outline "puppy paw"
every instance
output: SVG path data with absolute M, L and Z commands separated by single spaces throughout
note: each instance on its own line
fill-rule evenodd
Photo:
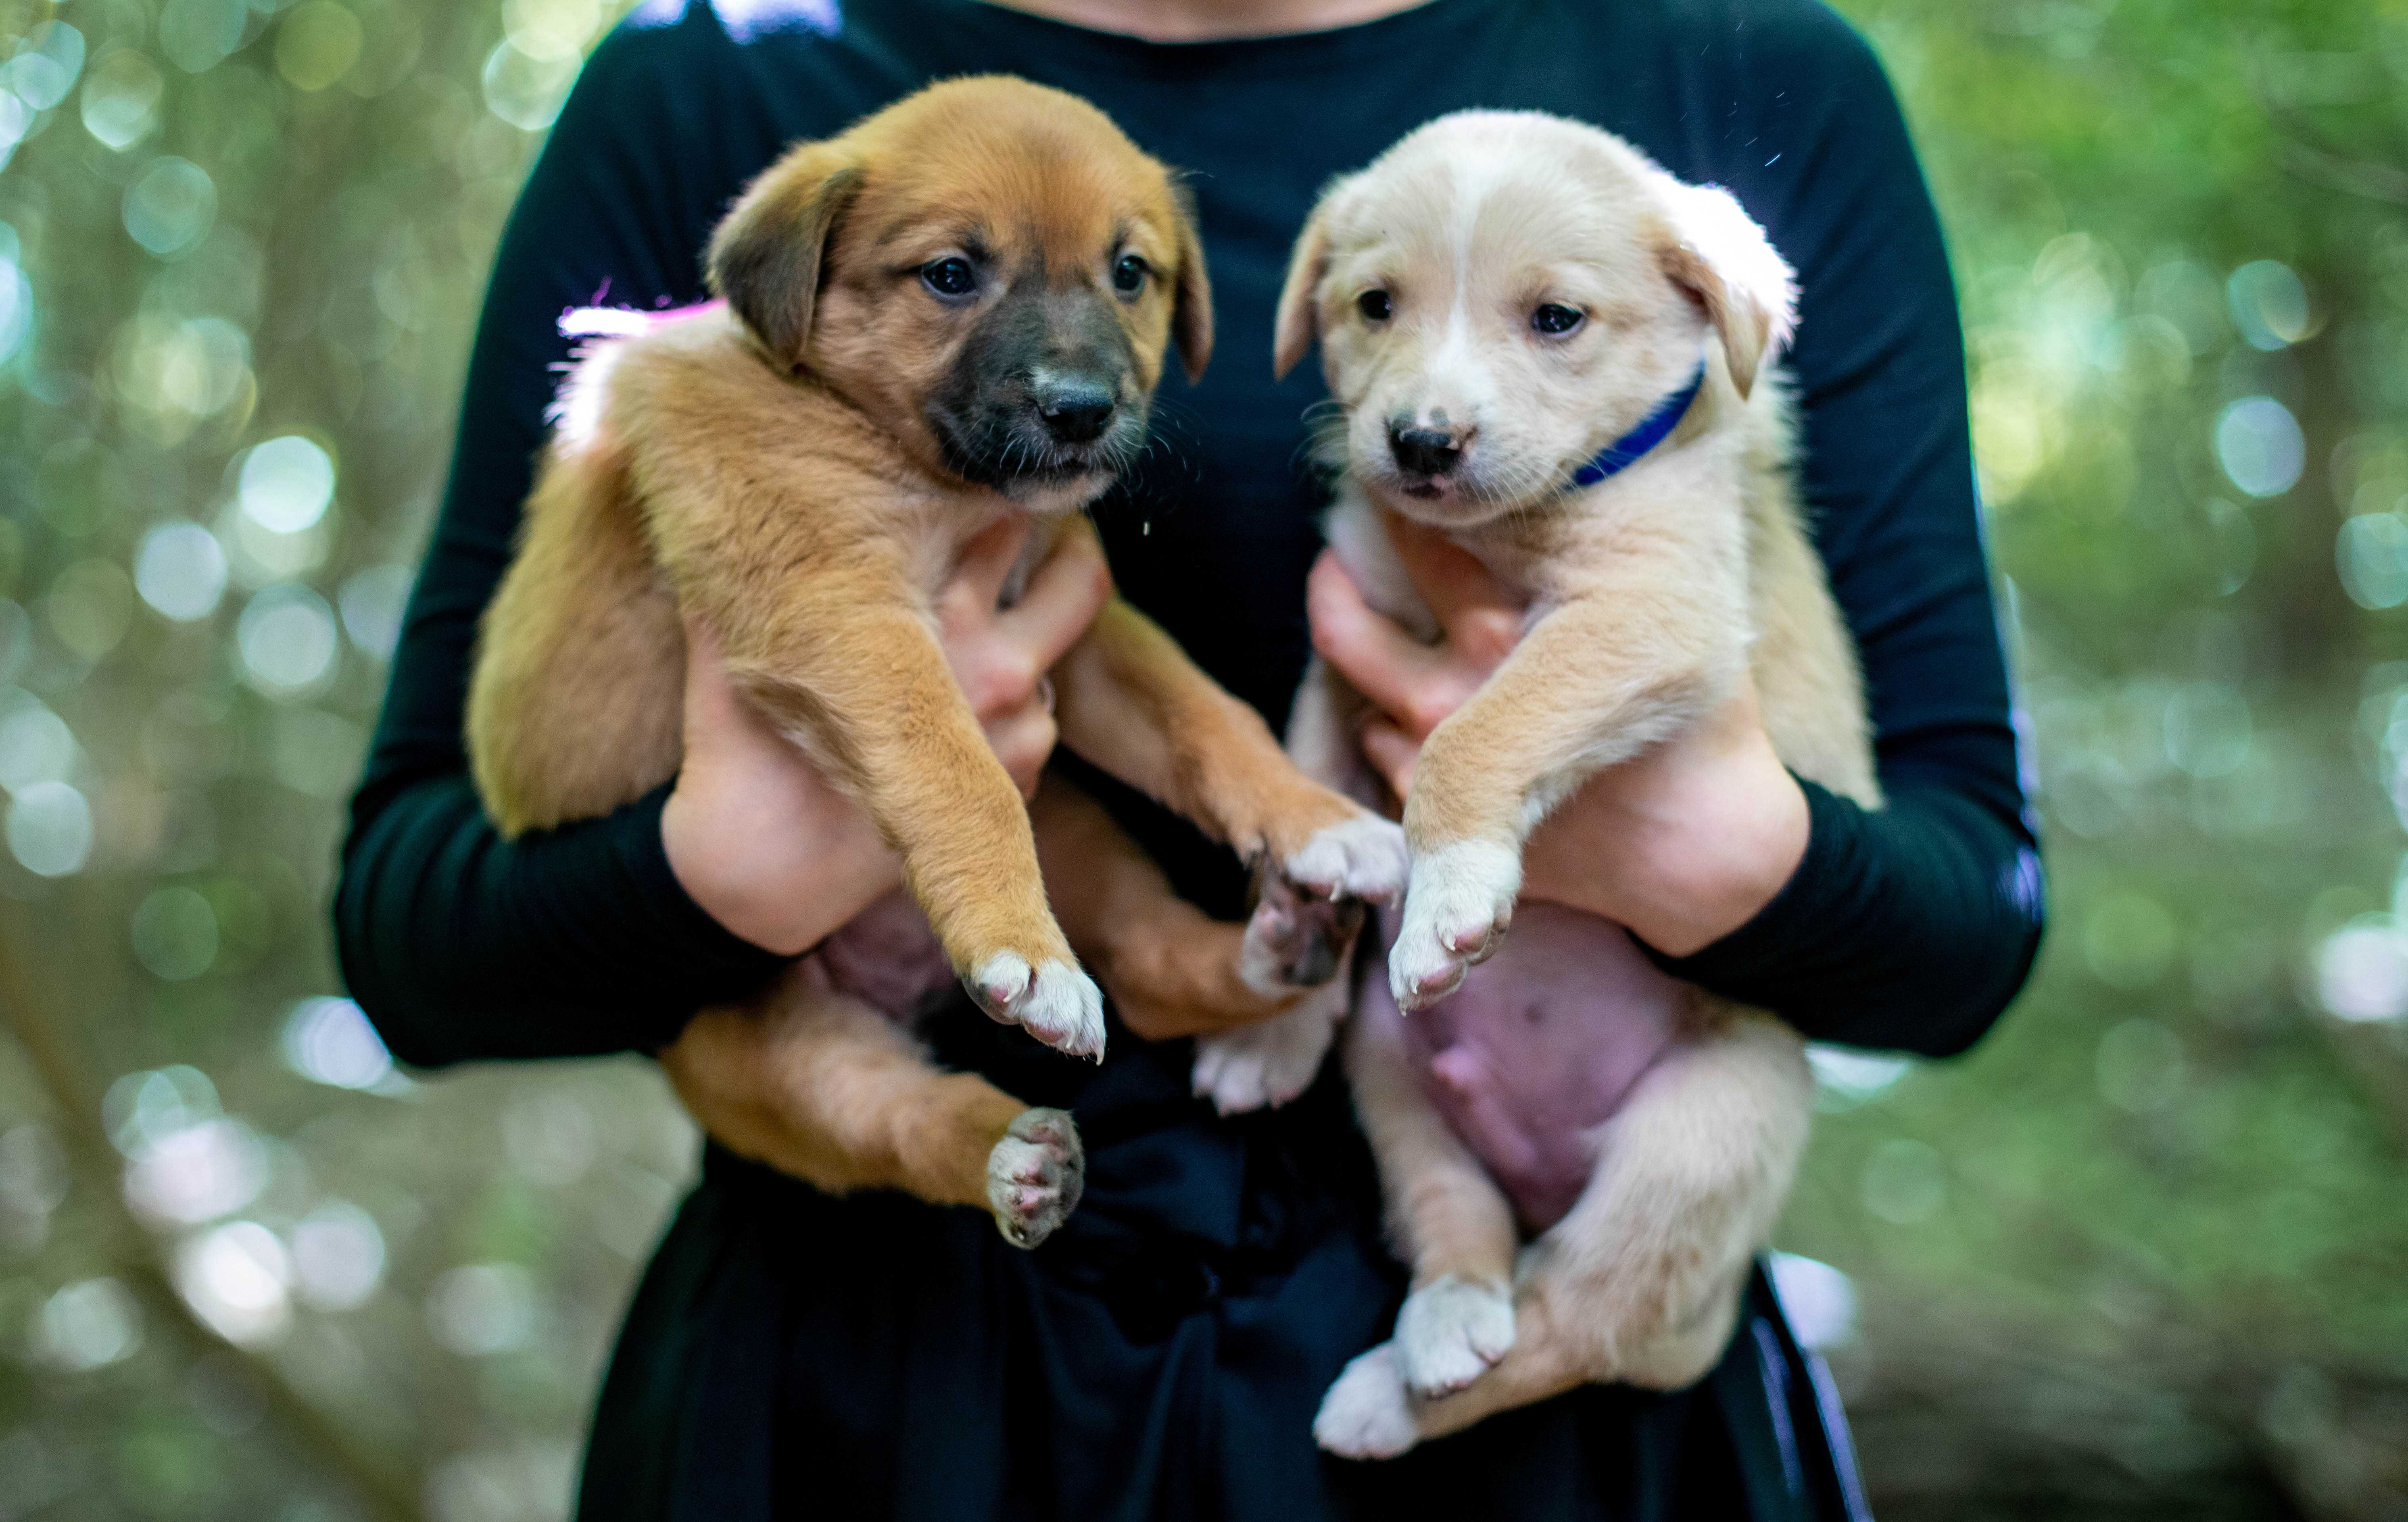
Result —
M 1456 990 L 1470 966 L 1487 958 L 1510 924 L 1521 882 L 1520 857 L 1512 847 L 1487 840 L 1463 840 L 1446 845 L 1413 860 L 1399 932 L 1390 954 L 1390 988 L 1400 1011 L 1420 1009 Z
M 1364 900 L 1344 897 L 1334 898 L 1308 894 L 1280 872 L 1264 872 L 1261 878 L 1255 907 L 1247 923 L 1240 945 L 1239 974 L 1248 988 L 1268 999 L 1289 997 L 1297 987 L 1318 987 L 1334 976 L 1365 919 Z
M 1323 1449 L 1345 1457 L 1369 1459 L 1395 1457 L 1412 1448 L 1419 1439 L 1409 1391 L 1398 1371 L 1394 1343 L 1385 1343 L 1354 1359 L 1326 1393 L 1312 1426 L 1315 1441 Z
M 990 1154 L 986 1173 L 989 1206 L 1002 1236 L 1018 1247 L 1035 1248 L 1061 1225 L 1080 1200 L 1083 1188 L 1083 1151 L 1071 1116 L 1059 1109 L 1031 1108 L 1015 1117 Z
M 1319 830 L 1279 865 L 1285 876 L 1311 895 L 1323 898 L 1349 897 L 1373 902 L 1386 902 L 1405 887 L 1409 857 L 1404 835 L 1398 825 L 1367 811 Z
M 1284 1104 L 1301 1095 L 1318 1074 L 1344 1010 L 1344 991 L 1332 987 L 1322 990 L 1284 1013 L 1256 1024 L 1198 1039 L 1192 1087 L 1197 1096 L 1211 1099 L 1220 1113 L 1227 1115 Z
M 1034 966 L 1016 953 L 1000 952 L 982 962 L 968 984 L 974 998 L 990 1017 L 1001 1023 L 1021 1026 L 1039 1041 L 1069 1055 L 1091 1055 L 1100 1062 L 1104 1054 L 1105 1035 L 1101 990 L 1080 969 L 1068 961 L 1049 960 Z
M 1512 1348 L 1516 1334 L 1511 1288 L 1502 1282 L 1469 1280 L 1449 1274 L 1417 1288 L 1407 1298 L 1398 1314 L 1394 1343 L 1399 1374 L 1413 1395 L 1432 1399 L 1465 1388 Z

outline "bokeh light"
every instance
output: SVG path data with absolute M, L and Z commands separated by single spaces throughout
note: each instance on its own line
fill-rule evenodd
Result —
M 238 498 L 245 515 L 261 526 L 278 534 L 297 534 L 315 525 L 333 500 L 336 469 L 324 450 L 309 438 L 289 435 L 263 442 L 246 452 L 238 472 Z
M 138 1309 L 129 1292 L 116 1279 L 104 1277 L 80 1281 L 62 1287 L 41 1305 L 35 1329 L 36 1356 L 54 1368 L 71 1373 L 84 1372 L 119 1362 L 137 1351 L 143 1339 Z
M 2270 352 L 2298 342 L 2310 336 L 2312 316 L 2308 294 L 2297 272 L 2278 261 L 2258 260 L 2239 266 L 2229 278 L 2227 287 L 2228 305 L 2236 329 L 2252 348 Z
M 694 1172 L 696 1136 L 647 1061 L 501 1065 L 408 1077 L 340 985 L 324 912 L 355 779 L 445 475 L 469 342 L 504 213 L 620 1 L 0 0 L 0 949 L 28 1001 L 104 1093 L 97 1127 L 0 1038 L 0 1515 L 352 1518 L 346 1468 L 268 1397 L 278 1379 L 437 1522 L 563 1518 L 595 1380 L 640 1266 Z M 2029 996 L 1969 1057 L 1942 1063 L 1815 1046 L 1816 1130 L 1770 1271 L 1858 1418 L 1878 1515 L 2270 1515 L 2369 1522 L 2408 1508 L 2408 1336 L 2398 1312 L 2408 1239 L 2399 1191 L 2408 1067 L 2408 224 L 2399 209 L 2408 59 L 2397 18 L 2329 0 L 2256 9 L 1841 0 L 1892 70 L 1938 199 L 1962 299 L 1976 465 L 2049 863 L 2052 929 Z M 832 0 L 657 0 L 635 24 L 711 26 L 802 48 L 842 27 Z
M 296 696 L 315 689 L 329 674 L 338 651 L 337 619 L 322 598 L 305 585 L 283 583 L 264 589 L 247 604 L 238 625 L 239 649 L 245 671 L 259 688 L 276 696 Z
M 126 233 L 148 251 L 164 259 L 187 252 L 209 232 L 217 213 L 217 188 L 207 171 L 187 160 L 170 155 L 155 159 L 136 177 L 124 194 L 123 222 Z
M 64 781 L 36 782 L 13 793 L 7 806 L 5 831 L 10 853 L 24 869 L 40 878 L 60 878 L 79 872 L 90 858 L 95 836 L 91 808 L 81 792 Z
M 316 1209 L 294 1228 L 291 1253 L 298 1295 L 309 1308 L 327 1313 L 349 1312 L 366 1304 L 381 1285 L 386 1261 L 384 1239 L 372 1215 L 348 1201 L 334 1200 Z
M 146 1216 L 160 1222 L 197 1226 L 248 1206 L 267 1184 L 267 1156 L 257 1135 L 240 1122 L 222 1116 L 198 1120 L 141 1142 L 130 1157 L 124 1181 L 128 1201 Z
M 464 1357 L 479 1357 L 514 1351 L 526 1345 L 535 1333 L 538 1311 L 535 1288 L 524 1269 L 510 1262 L 470 1264 L 447 1271 L 436 1279 L 425 1304 L 428 1326 L 442 1345 Z
M 2234 485 L 2254 497 L 2272 497 L 2286 492 L 2299 481 L 2304 463 L 2304 438 L 2296 418 L 2282 402 L 2269 395 L 2244 397 L 2227 406 L 2217 419 L 2214 436 L 2217 458 Z
M 217 1334 L 239 1345 L 260 1345 L 280 1340 L 291 1325 L 293 1264 L 290 1255 L 276 1234 L 258 1223 L 245 1220 L 229 1223 L 188 1238 L 175 1252 L 173 1271 L 176 1286 L 196 1315 Z
M 293 1070 L 316 1083 L 345 1089 L 368 1089 L 380 1085 L 394 1074 L 394 1064 L 383 1044 L 356 1003 L 347 998 L 322 997 L 299 1001 L 287 1015 L 281 1038 L 282 1055 Z
M 136 591 L 147 604 L 168 619 L 185 623 L 204 619 L 216 610 L 227 586 L 228 559 L 215 536 L 201 525 L 183 519 L 156 524 L 145 534 L 136 555 L 134 577 Z

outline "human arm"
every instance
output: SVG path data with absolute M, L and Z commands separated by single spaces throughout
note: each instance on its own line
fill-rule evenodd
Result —
M 1904 830 L 1891 810 L 1869 813 L 1789 773 L 1773 752 L 1750 685 L 1695 728 L 1590 780 L 1529 838 L 1524 893 L 1623 924 L 1670 971 L 1779 1012 L 1811 1036 L 1943 1055 L 1959 1047 L 1951 1031 L 1986 1025 L 2005 999 L 1964 974 L 2021 947 L 1961 902 L 1990 888 L 1987 843 L 1946 800 L 1911 791 Z M 1315 566 L 1309 599 L 1317 649 L 1383 711 L 1362 734 L 1365 754 L 1399 797 L 1409 787 L 1423 739 L 1500 664 L 1512 646 L 1522 613 L 1470 556 L 1425 542 L 1405 556 L 1446 636 L 1426 647 L 1366 606 L 1332 555 Z
M 461 724 L 478 621 L 508 562 L 565 344 L 556 319 L 602 290 L 629 306 L 686 302 L 702 294 L 697 251 L 718 208 L 749 163 L 774 156 L 778 136 L 764 122 L 758 144 L 728 146 L 725 123 L 697 123 L 651 37 L 619 35 L 593 58 L 513 215 L 497 260 L 468 374 L 451 481 L 408 615 L 367 772 L 355 797 L 333 914 L 346 982 L 398 1056 L 424 1066 L 484 1057 L 570 1055 L 659 1048 L 699 1005 L 739 997 L 889 883 L 892 867 L 846 806 L 767 739 L 700 653 L 690 692 L 688 748 L 702 765 L 608 817 L 505 842 L 485 818 L 466 772 Z M 959 584 L 939 604 L 953 668 L 1025 787 L 1052 734 L 1034 692 L 1049 656 L 1027 616 L 996 617 Z M 1100 583 L 1099 563 L 1064 585 L 1073 604 Z
M 1972 485 L 1960 335 L 1939 229 L 1887 85 L 1864 44 L 1826 11 L 1784 13 L 1785 34 L 1751 36 L 1729 89 L 1743 107 L 1683 172 L 1730 185 L 1801 272 L 1803 321 L 1789 365 L 1800 408 L 1803 490 L 1818 549 L 1865 666 L 1886 808 L 1867 811 L 1781 769 L 1746 700 L 1649 756 L 1594 780 L 1530 842 L 1531 891 L 1628 924 L 1667 969 L 1721 993 L 1778 1011 L 1812 1037 L 1942 1055 L 1971 1045 L 2023 984 L 2041 931 L 2041 871 L 2024 798 Z M 1315 647 L 1389 711 L 1394 728 L 1369 735 L 1374 758 L 1401 782 L 1414 743 L 1502 658 L 1520 616 L 1490 595 L 1463 591 L 1447 647 L 1425 652 L 1368 616 L 1334 565 L 1313 580 Z

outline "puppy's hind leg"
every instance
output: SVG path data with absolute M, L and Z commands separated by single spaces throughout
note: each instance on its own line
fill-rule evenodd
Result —
M 1658 1388 L 1677 1388 L 1703 1377 L 1728 1341 L 1747 1265 L 1778 1219 L 1802 1154 L 1811 1117 L 1812 1082 L 1799 1038 L 1771 1016 L 1719 1003 L 1707 1006 L 1701 1029 L 1666 1052 L 1607 1126 L 1597 1170 L 1575 1208 L 1525 1254 L 1526 1285 L 1541 1288 L 1552 1300 L 1556 1322 L 1578 1336 L 1585 1376 Z
M 1323 1446 L 1350 1457 L 1382 1458 L 1587 1383 L 1620 1382 L 1666 1390 L 1690 1386 L 1711 1370 L 1731 1338 L 1747 1263 L 1779 1213 L 1803 1145 L 1812 1097 L 1799 1038 L 1768 1016 L 1724 1007 L 1698 1039 L 1666 1055 L 1607 1127 L 1598 1169 L 1575 1210 L 1522 1254 L 1515 1270 L 1513 1345 L 1495 1366 L 1455 1393 L 1423 1396 L 1408 1384 L 1402 1317 L 1399 1338 L 1355 1359 L 1326 1397 L 1315 1432 Z
M 1678 1388 L 1703 1377 L 1728 1341 L 1748 1261 L 1768 1239 L 1784 1207 L 1805 1146 L 1812 1113 L 1813 1082 L 1800 1038 L 1770 1014 L 1716 1003 L 1696 1038 L 1675 1045 L 1641 1082 L 1612 1123 L 1598 1171 L 1579 1204 L 1532 1249 L 1543 1271 L 1558 1274 L 1569 1294 L 1565 1314 L 1599 1331 L 1592 1375 L 1655 1388 Z
M 1408 1382 L 1401 1336 L 1353 1359 L 1328 1391 L 1315 1418 L 1314 1434 L 1319 1446 L 1340 1457 L 1368 1459 L 1395 1457 L 1426 1441 L 1459 1431 L 1492 1414 L 1537 1402 L 1580 1386 L 1590 1380 L 1578 1360 L 1578 1341 L 1565 1336 L 1545 1286 L 1526 1284 L 1512 1302 L 1518 1334 L 1512 1346 L 1497 1364 L 1465 1388 L 1436 1396 L 1417 1395 Z
M 711 1135 L 730 1148 L 837 1195 L 862 1188 L 898 1188 L 929 1202 L 984 1208 L 1013 1244 L 1032 1248 L 1057 1228 L 1078 1202 L 1083 1185 L 1083 1152 L 1068 1113 L 1027 1106 L 976 1075 L 939 1071 L 895 1021 L 857 999 L 831 991 L 814 960 L 806 958 L 757 1007 L 706 1010 L 661 1056 L 662 1066 L 691 1112 Z
M 1296 1005 L 1302 992 L 1289 987 L 1258 988 L 1243 976 L 1242 926 L 1214 920 L 1177 895 L 1160 869 L 1094 799 L 1050 771 L 1043 776 L 1028 809 L 1050 901 L 1074 950 L 1106 986 L 1129 1029 L 1147 1040 L 1163 1040 L 1254 1025 Z
M 1394 1246 L 1412 1270 L 1412 1287 L 1398 1314 L 1395 1345 L 1398 1374 L 1417 1396 L 1434 1396 L 1475 1383 L 1516 1343 L 1519 1334 L 1510 1285 L 1517 1239 L 1509 1201 L 1473 1154 L 1429 1100 L 1404 1044 L 1403 1017 L 1374 989 L 1367 988 L 1347 1040 L 1347 1070 L 1358 1113 L 1378 1161 Z

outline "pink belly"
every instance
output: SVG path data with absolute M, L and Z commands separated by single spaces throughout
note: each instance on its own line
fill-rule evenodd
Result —
M 1429 1098 L 1512 1199 L 1524 1228 L 1535 1234 L 1560 1220 L 1577 1200 L 1594 1168 L 1594 1129 L 1615 1113 L 1639 1077 L 1676 1038 L 1696 991 L 1656 969 L 1619 926 L 1555 905 L 1525 901 L 1497 955 L 1469 973 L 1458 993 L 1402 1021 L 1407 1044 Z M 1360 1018 L 1400 1019 L 1387 990 L 1384 951 L 1394 927 L 1392 915 L 1383 917 L 1381 955 L 1366 971 Z
M 880 898 L 823 942 L 815 952 L 832 986 L 901 1020 L 913 1020 L 957 987 L 956 979 L 923 912 L 905 891 L 898 889 Z

